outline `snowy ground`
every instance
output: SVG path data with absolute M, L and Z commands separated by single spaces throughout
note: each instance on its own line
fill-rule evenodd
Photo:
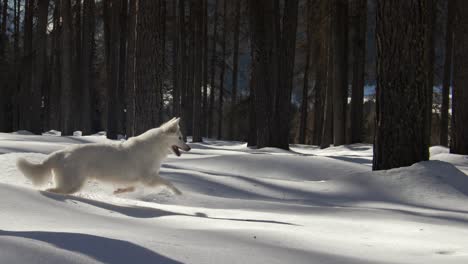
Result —
M 0 133 L 0 190 L 0 263 L 331 263 L 468 263 L 468 156 L 449 155 L 446 149 L 437 146 L 431 149 L 431 161 L 418 163 L 410 167 L 378 172 L 371 172 L 372 145 L 358 144 L 321 150 L 313 146 L 294 145 L 291 152 L 274 149 L 253 150 L 238 142 L 211 141 L 201 144 L 191 144 L 192 151 L 179 158 L 171 156 L 163 166 L 161 176 L 170 180 L 184 193 L 178 197 L 165 189 L 139 189 L 134 193 L 117 196 L 111 194 L 115 186 L 90 181 L 82 192 L 68 196 L 57 195 L 37 190 L 16 170 L 15 161 L 20 156 L 39 162 L 47 153 L 75 144 L 107 141 L 102 136 L 69 137 L 39 136 Z

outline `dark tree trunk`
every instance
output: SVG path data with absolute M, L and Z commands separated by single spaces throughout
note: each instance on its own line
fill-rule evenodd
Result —
M 12 112 L 13 124 L 12 126 L 14 131 L 20 129 L 20 111 L 21 113 L 20 98 L 21 94 L 20 87 L 21 85 L 19 75 L 20 77 L 20 66 L 19 62 L 20 56 L 19 40 L 20 32 L 20 12 L 21 0 L 14 0 L 14 22 L 13 45 L 13 56 L 14 78 L 12 90 L 12 99 L 13 103 Z
M 297 24 L 298 0 L 284 2 L 284 12 L 280 12 L 280 1 L 255 1 L 251 0 L 250 5 L 252 24 L 252 43 L 254 51 L 252 60 L 255 82 L 255 89 L 257 133 L 257 146 L 260 148 L 268 146 L 273 147 L 277 147 L 285 149 L 289 149 L 289 129 L 291 100 Z M 281 13 L 283 13 L 281 22 Z
M 179 75 L 179 88 L 181 100 L 180 101 L 180 112 L 182 119 L 180 123 L 183 134 L 185 138 L 189 129 L 189 117 L 187 112 L 188 106 L 187 98 L 188 78 L 188 70 L 189 68 L 187 48 L 186 24 L 185 11 L 185 0 L 179 0 L 179 58 L 179 62 L 178 62 L 180 74 Z
M 322 149 L 330 146 L 333 142 L 333 89 L 335 80 L 334 79 L 334 58 L 335 54 L 333 53 L 334 47 L 333 49 L 334 44 L 333 37 L 334 37 L 333 30 L 333 23 L 335 18 L 333 14 L 335 8 L 331 1 L 324 5 L 324 9 L 328 15 L 325 21 L 325 42 L 324 49 L 326 49 L 324 60 L 326 72 L 324 75 L 324 79 L 325 83 L 324 88 L 324 93 L 323 114 L 322 133 L 320 142 L 320 146 Z
M 22 109 L 20 123 L 22 128 L 30 131 L 36 134 L 40 134 L 42 131 L 41 116 L 41 89 L 38 88 L 33 81 L 34 73 L 34 64 L 36 55 L 33 51 L 33 29 L 34 7 L 34 0 L 26 0 L 25 3 L 24 28 L 23 55 L 21 78 L 22 82 L 21 87 L 21 95 Z
M 222 55 L 220 63 L 221 70 L 220 73 L 219 98 L 218 101 L 218 134 L 217 132 L 218 140 L 222 138 L 223 119 L 223 115 L 224 85 L 224 77 L 226 65 L 226 60 L 225 62 L 226 54 L 226 39 L 227 17 L 227 0 L 223 0 L 223 26 L 222 49 Z
M 208 98 L 208 53 L 209 55 L 208 48 L 208 0 L 203 0 L 203 39 L 202 37 L 203 45 L 203 82 L 202 80 L 203 88 L 203 104 L 202 102 L 203 108 L 201 121 L 202 129 L 202 133 L 205 137 L 207 134 L 207 124 Z
M 448 0 L 447 8 L 448 8 L 446 27 L 445 46 L 445 55 L 443 76 L 442 97 L 441 111 L 440 128 L 440 135 L 439 144 L 443 146 L 448 146 L 448 136 L 449 116 L 448 112 L 449 108 L 449 98 L 452 73 L 453 47 L 453 18 L 455 15 L 454 4 L 454 0 Z
M 381 0 L 377 2 L 377 81 L 376 122 L 376 133 L 374 141 L 374 150 L 373 169 L 377 170 L 408 166 L 416 162 L 429 159 L 428 132 L 427 112 L 430 107 L 428 98 L 433 93 L 429 93 L 430 75 L 428 64 L 430 60 L 429 42 L 430 26 L 433 20 L 433 13 L 430 9 L 429 0 L 410 0 L 389 2 Z
M 46 104 L 48 116 L 48 124 L 47 128 L 50 129 L 60 130 L 61 117 L 60 113 L 61 107 L 61 74 L 56 74 L 61 72 L 61 40 L 60 38 L 62 29 L 60 23 L 60 1 L 56 0 L 54 9 L 53 14 L 53 21 L 52 42 L 50 70 L 49 72 L 50 86 L 46 94 Z
M 468 51 L 468 1 L 456 0 L 456 21 L 454 25 L 454 58 L 453 77 L 452 112 L 452 121 L 450 147 L 450 152 L 452 153 L 466 155 L 468 154 L 468 127 L 466 123 L 468 119 Z
M 82 85 L 80 76 L 81 56 L 82 33 L 81 16 L 82 18 L 81 9 L 81 0 L 75 0 L 73 5 L 72 3 L 72 71 L 72 97 L 73 99 L 70 106 L 71 110 L 72 131 L 81 130 L 82 106 L 81 102 L 82 98 Z
M 234 124 L 237 120 L 236 119 L 237 93 L 238 87 L 238 75 L 239 53 L 239 45 L 240 25 L 241 1 L 235 1 L 235 8 L 234 27 L 233 60 L 232 83 L 232 87 L 231 102 L 229 123 L 228 134 L 228 138 L 232 140 L 237 138 L 237 131 L 234 130 L 238 126 L 234 126 Z
M 325 0 L 318 0 L 318 10 L 311 19 L 316 26 L 317 38 L 315 46 L 314 54 L 316 54 L 317 60 L 317 67 L 315 67 L 315 74 L 316 78 L 314 88 L 314 120 L 312 140 L 312 145 L 321 145 L 322 139 L 324 116 L 325 99 L 328 81 L 327 81 L 329 49 L 328 50 L 330 35 L 328 18 L 329 20 L 329 2 Z
M 353 38 L 353 52 L 354 56 L 353 69 L 353 73 L 351 100 L 351 143 L 355 143 L 362 142 L 363 126 L 363 106 L 365 78 L 366 33 L 367 13 L 367 0 L 355 0 L 354 12 L 352 20 L 352 25 L 355 31 Z
M 70 105 L 72 105 L 72 83 L 73 79 L 72 64 L 72 26 L 71 7 L 70 0 L 61 0 L 61 16 L 62 18 L 61 35 L 61 94 L 60 107 L 61 111 L 60 115 L 62 135 L 70 135 L 72 132 L 72 115 Z
M 108 64 L 108 76 L 107 84 L 108 106 L 107 129 L 107 137 L 111 139 L 117 139 L 118 134 L 124 134 L 122 122 L 123 120 L 123 110 L 124 108 L 122 102 L 123 94 L 121 94 L 121 83 L 120 78 L 122 78 L 120 68 L 121 64 L 120 51 L 121 38 L 120 21 L 120 15 L 122 7 L 122 1 L 112 0 L 108 10 L 109 20 L 109 56 L 107 60 Z
M 301 111 L 299 133 L 299 144 L 306 144 L 307 125 L 308 113 L 308 106 L 309 102 L 308 98 L 309 86 L 309 79 L 310 57 L 312 43 L 311 39 L 311 23 L 310 19 L 312 11 L 312 1 L 310 0 L 307 3 L 307 15 L 306 24 L 307 22 L 306 31 L 306 58 L 303 76 L 303 87 L 302 92 Z
M 12 112 L 13 102 L 11 85 L 11 81 L 7 79 L 7 75 L 11 72 L 7 58 L 6 48 L 8 41 L 7 29 L 8 5 L 8 0 L 3 0 L 3 4 L 0 9 L 1 15 L 0 43 L 0 78 L 2 78 L 2 82 L 0 84 L 0 89 L 3 91 L 0 100 L 0 131 L 7 132 L 11 132 L 13 128 L 12 125 Z
M 210 76 L 210 89 L 208 115 L 208 132 L 207 134 L 210 139 L 213 134 L 214 107 L 215 91 L 216 84 L 215 83 L 215 78 L 217 62 L 217 38 L 218 16 L 218 12 L 219 0 L 215 0 L 215 9 L 213 27 L 213 37 L 211 46 L 212 50 Z
M 137 0 L 129 0 L 129 9 L 127 33 L 128 40 L 127 41 L 127 46 L 126 83 L 126 112 L 126 132 L 127 136 L 131 137 L 136 135 L 135 128 L 135 93 L 136 85 L 135 81 L 136 61 L 136 40 L 137 6 Z
M 35 59 L 34 69 L 33 88 L 37 94 L 45 94 L 44 91 L 47 85 L 47 32 L 48 16 L 48 12 L 49 0 L 38 0 L 38 12 L 37 27 L 36 34 L 37 38 L 35 42 L 37 46 L 37 53 Z M 36 103 L 35 107 L 39 114 L 43 111 L 41 99 L 38 98 L 35 102 Z M 40 116 L 41 120 L 39 125 L 39 129 L 42 129 L 44 126 L 44 121 L 45 117 Z
M 194 19 L 194 43 L 195 45 L 193 51 L 194 75 L 193 86 L 193 109 L 192 138 L 192 142 L 202 142 L 202 130 L 201 117 L 202 109 L 201 105 L 202 101 L 202 95 L 203 67 L 202 50 L 203 52 L 203 39 L 202 41 L 203 33 L 203 0 L 192 0 L 193 5 Z
M 83 13 L 82 36 L 81 66 L 80 69 L 81 76 L 80 77 L 82 86 L 81 91 L 81 120 L 80 122 L 83 133 L 87 134 L 91 133 L 92 108 L 91 97 L 91 93 L 94 89 L 94 80 L 93 76 L 94 70 L 94 56 L 95 44 L 94 40 L 95 28 L 95 0 L 84 0 L 83 5 Z
M 178 30 L 180 26 L 178 22 L 177 11 L 177 1 L 172 1 L 172 10 L 173 22 L 172 29 L 173 27 L 172 36 L 172 56 L 173 63 L 172 61 L 173 80 L 173 84 L 172 95 L 173 99 L 172 106 L 172 115 L 175 117 L 180 117 L 180 91 L 179 74 L 181 73 L 180 68 L 180 52 Z
M 136 45 L 136 74 L 135 105 L 136 110 L 135 117 L 135 126 L 136 134 L 139 134 L 151 128 L 157 127 L 160 123 L 158 110 L 161 101 L 160 92 L 162 88 L 162 83 L 160 74 L 162 70 L 161 57 L 163 52 L 162 47 L 162 26 L 157 19 L 154 19 L 154 14 L 159 14 L 160 0 L 139 0 L 138 5 L 137 34 Z
M 348 45 L 348 0 L 333 0 L 335 5 L 334 17 L 332 25 L 333 37 L 334 69 L 333 73 L 334 77 L 333 88 L 333 144 L 337 146 L 345 144 L 346 134 L 346 113 L 347 101 L 348 79 L 347 77 L 348 73 L 348 61 L 347 57 Z

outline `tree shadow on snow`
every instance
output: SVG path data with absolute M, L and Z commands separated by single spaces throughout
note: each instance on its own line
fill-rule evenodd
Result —
M 171 264 L 182 263 L 161 255 L 142 246 L 126 241 L 87 234 L 58 232 L 26 231 L 8 231 L 0 230 L 0 236 L 7 236 L 24 238 L 36 240 L 51 244 L 58 248 L 65 250 L 83 254 L 104 263 L 158 263 Z

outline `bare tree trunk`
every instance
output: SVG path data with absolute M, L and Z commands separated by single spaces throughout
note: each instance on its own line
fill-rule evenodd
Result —
M 333 73 L 335 81 L 333 83 L 333 142 L 335 146 L 337 146 L 345 144 L 346 126 L 346 114 L 347 100 L 348 80 L 347 76 L 348 72 L 348 61 L 347 57 L 348 45 L 347 46 L 348 38 L 348 31 L 347 27 L 348 23 L 348 0 L 333 0 L 335 5 L 335 12 L 333 13 L 334 17 L 332 25 L 334 37 L 333 51 L 334 55 L 334 71 Z
M 81 128 L 85 134 L 91 133 L 91 121 L 92 117 L 91 106 L 91 91 L 93 91 L 94 83 L 93 75 L 94 71 L 94 58 L 95 44 L 94 40 L 95 28 L 95 0 L 84 0 L 83 5 L 83 15 L 82 38 L 81 66 L 80 69 L 81 76 L 80 77 L 82 86 L 81 103 Z
M 453 19 L 455 15 L 454 4 L 455 0 L 448 0 L 447 8 L 448 8 L 446 27 L 445 46 L 445 56 L 443 77 L 442 96 L 441 112 L 440 127 L 440 135 L 439 144 L 443 146 L 448 146 L 448 129 L 449 121 L 448 116 L 450 87 L 452 75 L 453 46 Z
M 71 119 L 72 115 L 70 106 L 72 103 L 72 77 L 72 30 L 71 7 L 70 0 L 61 0 L 61 18 L 62 16 L 61 36 L 61 98 L 60 102 L 61 108 L 61 125 L 62 135 L 69 135 L 73 132 L 72 129 L 72 121 Z
M 44 90 L 46 89 L 47 81 L 47 34 L 48 12 L 49 0 L 38 0 L 38 15 L 36 31 L 37 38 L 35 42 L 37 46 L 37 50 L 34 67 L 33 89 L 35 90 L 36 94 L 44 94 Z M 38 98 L 35 102 L 36 103 L 35 108 L 38 113 L 44 112 L 42 110 L 42 100 Z M 40 120 L 40 124 L 35 124 L 35 126 L 38 126 L 41 131 L 44 126 L 44 121 L 45 117 L 39 116 Z
M 195 43 L 194 52 L 194 70 L 193 93 L 193 113 L 192 142 L 202 142 L 202 132 L 201 115 L 202 109 L 201 105 L 202 101 L 202 95 L 203 67 L 202 53 L 203 47 L 203 0 L 193 0 L 193 5 L 194 19 L 194 39 Z
M 324 7 L 328 15 L 326 19 L 326 29 L 325 31 L 328 36 L 324 38 L 326 43 L 324 46 L 327 55 L 324 58 L 324 62 L 326 62 L 326 74 L 324 74 L 325 89 L 324 94 L 325 94 L 325 98 L 323 106 L 323 122 L 322 133 L 320 142 L 320 146 L 322 149 L 330 146 L 333 142 L 333 89 L 335 80 L 334 79 L 334 58 L 335 54 L 333 53 L 334 47 L 333 49 L 334 43 L 333 38 L 334 36 L 332 28 L 334 17 L 333 13 L 335 8 L 330 1 Z
M 239 45 L 240 25 L 240 21 L 241 1 L 235 1 L 235 8 L 234 27 L 233 60 L 232 83 L 232 87 L 231 102 L 229 123 L 228 136 L 229 139 L 237 139 L 237 131 L 234 130 L 238 126 L 234 126 L 234 124 L 237 120 L 236 119 L 237 96 L 238 84 L 238 75 L 239 53 Z
M 136 48 L 136 74 L 135 105 L 136 109 L 135 118 L 135 126 L 136 134 L 139 134 L 151 128 L 157 127 L 160 123 L 158 109 L 161 101 L 160 92 L 162 83 L 160 74 L 163 68 L 161 64 L 162 48 L 162 26 L 159 20 L 154 19 L 154 14 L 159 14 L 160 0 L 138 0 L 138 7 L 137 31 Z
M 355 143 L 362 142 L 363 126 L 363 106 L 365 78 L 365 66 L 366 44 L 367 0 L 355 0 L 354 12 L 352 20 L 352 23 L 355 30 L 353 41 L 353 51 L 354 55 L 352 88 L 351 109 L 351 143 Z
M 207 134 L 210 139 L 213 134 L 214 107 L 215 91 L 216 84 L 215 83 L 215 79 L 217 60 L 217 38 L 218 16 L 218 12 L 219 0 L 215 0 L 215 9 L 213 27 L 212 51 L 211 61 L 210 84 L 210 95 L 208 113 L 208 132 Z
M 207 127 L 208 121 L 207 123 L 208 99 L 208 53 L 209 55 L 208 48 L 208 0 L 204 0 L 203 3 L 203 82 L 202 80 L 203 88 L 203 92 L 202 99 L 203 103 L 202 104 L 203 106 L 201 122 L 202 128 L 202 133 L 205 137 L 207 134 Z
M 172 96 L 173 100 L 172 105 L 172 115 L 175 117 L 180 117 L 180 91 L 179 74 L 181 73 L 180 69 L 180 65 L 179 61 L 180 53 L 178 30 L 180 26 L 178 22 L 177 11 L 177 1 L 172 1 L 172 10 L 173 22 L 172 29 L 173 27 L 172 36 L 172 56 L 173 63 L 172 61 L 173 79 L 173 83 Z
M 428 97 L 432 94 L 429 90 L 431 78 L 428 65 L 430 58 L 429 44 L 431 31 L 430 25 L 433 20 L 433 12 L 431 12 L 429 0 L 417 0 L 395 1 L 390 2 L 379 0 L 377 4 L 377 73 L 376 132 L 374 144 L 374 152 L 373 169 L 377 170 L 408 166 L 416 162 L 427 160 L 429 156 L 428 133 L 428 108 L 430 108 Z
M 123 95 L 120 87 L 121 83 L 120 78 L 122 79 L 120 67 L 121 60 L 120 56 L 121 52 L 120 47 L 121 42 L 120 17 L 122 6 L 121 7 L 122 2 L 117 0 L 112 0 L 108 11 L 110 28 L 109 33 L 109 51 L 108 66 L 109 72 L 107 84 L 108 84 L 107 90 L 108 100 L 107 137 L 111 139 L 117 139 L 118 134 L 123 134 L 122 119 L 123 121 L 123 110 L 124 108 L 122 102 Z
M 468 1 L 456 0 L 455 6 L 456 14 L 456 21 L 454 27 L 454 56 L 453 77 L 452 112 L 452 124 L 451 131 L 450 152 L 452 153 L 466 155 L 468 154 L 468 127 L 466 123 L 468 119 L 468 88 L 467 90 L 468 82 L 468 15 Z
M 135 81 L 136 61 L 136 46 L 137 32 L 136 28 L 137 20 L 137 0 L 129 0 L 129 9 L 127 33 L 128 40 L 127 41 L 128 45 L 127 48 L 126 81 L 126 94 L 125 98 L 126 102 L 126 133 L 128 137 L 134 136 L 136 135 L 135 128 L 135 93 L 136 85 Z
M 306 58 L 303 77 L 302 102 L 301 100 L 301 112 L 299 132 L 299 143 L 305 144 L 306 140 L 307 123 L 308 115 L 308 105 L 309 79 L 310 57 L 312 43 L 311 38 L 311 23 L 310 18 L 312 11 L 312 5 L 311 0 L 307 1 L 307 13 L 306 11 L 307 16 L 306 23 L 307 23 L 306 30 Z
M 226 57 L 226 38 L 227 16 L 227 0 L 223 0 L 223 26 L 222 49 L 222 55 L 220 63 L 221 65 L 220 80 L 218 106 L 218 134 L 217 132 L 218 140 L 222 138 L 223 116 L 224 84 L 224 78 L 226 63 L 225 59 Z

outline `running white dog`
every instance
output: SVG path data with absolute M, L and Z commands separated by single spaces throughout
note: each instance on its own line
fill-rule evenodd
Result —
M 102 181 L 113 183 L 126 188 L 118 189 L 113 193 L 133 191 L 136 184 L 140 183 L 146 186 L 152 186 L 165 185 L 178 194 L 182 193 L 168 181 L 163 179 L 159 175 L 160 165 L 169 153 L 169 149 L 178 156 L 182 155 L 179 149 L 189 152 L 190 148 L 184 141 L 179 125 L 179 118 L 174 118 L 157 128 L 151 129 L 138 136 L 121 143 L 99 143 L 78 145 L 54 152 L 50 155 L 40 164 L 34 164 L 22 158 L 17 160 L 17 166 L 28 179 L 35 185 L 45 185 L 53 174 L 56 187 L 46 190 L 55 193 L 69 194 L 79 191 L 83 186 L 87 179 L 93 178 Z

